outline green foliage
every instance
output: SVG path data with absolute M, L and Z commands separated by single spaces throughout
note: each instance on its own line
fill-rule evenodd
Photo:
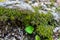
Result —
M 35 40 L 41 40 L 39 36 L 37 34 L 35 37 Z
M 48 14 L 43 14 L 43 13 L 39 15 L 40 20 L 39 18 L 40 21 L 40 25 L 37 26 L 36 30 L 38 34 L 44 36 L 42 37 L 47 37 L 48 39 L 46 40 L 52 40 L 53 30 L 53 29 L 55 25 L 54 26 L 55 23 L 53 19 L 53 17 L 48 11 Z
M 39 25 L 37 28 L 37 33 L 41 35 L 43 35 L 43 37 L 47 37 L 49 39 L 47 40 L 52 40 L 53 36 L 52 38 L 53 32 L 53 26 L 45 25 Z
M 54 0 L 50 0 L 50 2 L 54 3 L 56 1 Z
M 6 21 L 10 19 L 12 21 L 16 20 L 16 19 L 22 22 L 23 25 L 26 26 L 26 25 L 31 25 L 35 27 L 37 29 L 35 30 L 37 32 L 37 34 L 41 35 L 48 38 L 47 40 L 52 40 L 53 29 L 55 25 L 55 21 L 54 22 L 53 15 L 50 13 L 49 12 L 47 14 L 44 14 L 44 13 L 38 13 L 38 11 L 35 12 L 34 14 L 33 12 L 30 11 L 27 11 L 27 10 L 9 9 L 9 8 L 0 7 L 0 21 Z M 26 31 L 31 34 L 33 32 L 34 28 L 30 26 L 27 27 Z M 38 10 L 37 8 L 36 10 Z M 31 29 L 33 29 L 31 30 Z M 29 30 L 28 29 L 29 29 Z M 28 30 L 28 31 L 27 30 Z

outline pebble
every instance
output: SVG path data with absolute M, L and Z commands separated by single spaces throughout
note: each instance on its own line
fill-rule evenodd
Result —
M 60 27 L 56 27 L 53 31 L 53 32 L 57 32 L 59 29 L 60 31 Z
M 60 26 L 58 27 L 57 27 L 53 30 L 54 34 L 53 36 L 54 40 L 58 40 L 58 38 L 60 34 L 59 35 L 60 31 Z
M 14 35 L 14 33 L 11 34 Z

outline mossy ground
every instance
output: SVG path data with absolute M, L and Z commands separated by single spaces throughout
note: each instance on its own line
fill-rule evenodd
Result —
M 55 23 L 56 23 L 52 14 L 48 12 L 47 14 L 35 12 L 34 14 L 33 12 L 24 10 L 12 9 L 1 7 L 0 8 L 0 22 L 2 22 L 4 26 L 4 24 L 5 23 L 10 23 L 11 24 L 10 27 L 14 27 L 12 26 L 17 27 L 18 26 L 19 27 L 23 30 L 25 34 L 24 34 L 25 36 L 26 32 L 24 30 L 27 24 L 28 25 L 33 26 L 35 30 L 34 31 L 33 33 L 29 35 L 30 34 L 26 34 L 30 37 L 34 35 L 33 39 L 35 36 L 35 35 L 39 35 L 41 38 L 41 40 L 43 39 L 44 40 L 53 40 L 53 36 L 52 38 L 53 34 L 53 30 L 56 25 Z M 5 25 L 9 25 L 7 24 L 5 24 Z M 23 11 L 24 11 L 24 12 L 23 13 Z

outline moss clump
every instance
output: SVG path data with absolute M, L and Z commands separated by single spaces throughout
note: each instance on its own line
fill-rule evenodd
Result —
M 47 37 L 47 40 L 53 40 L 52 34 L 53 36 L 53 32 L 52 29 L 53 31 L 53 26 L 45 25 L 39 25 L 37 28 L 37 33 L 43 36 L 44 37 L 42 38 Z
M 56 25 L 55 26 L 55 22 L 51 13 L 43 14 L 43 13 L 39 15 L 39 25 L 37 25 L 36 30 L 37 33 L 41 36 L 43 36 L 43 39 L 48 40 L 53 40 L 52 34 L 53 36 L 53 30 Z M 46 36 L 47 38 L 48 39 L 45 38 Z

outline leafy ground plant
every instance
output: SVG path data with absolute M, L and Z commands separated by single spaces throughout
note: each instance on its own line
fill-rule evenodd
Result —
M 35 40 L 41 40 L 40 37 L 41 36 L 36 35 L 35 38 Z
M 26 26 L 25 31 L 30 34 L 32 34 L 34 30 L 35 29 L 31 26 Z

